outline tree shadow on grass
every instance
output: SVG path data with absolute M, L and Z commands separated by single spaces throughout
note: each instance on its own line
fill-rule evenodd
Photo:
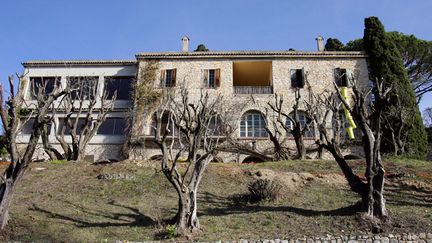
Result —
M 416 188 L 412 186 L 394 184 L 386 187 L 386 193 L 387 203 L 399 206 L 405 206 L 426 207 L 432 207 L 432 191 L 424 188 Z
M 208 207 L 201 210 L 200 215 L 216 216 L 221 216 L 233 214 L 244 214 L 258 212 L 289 212 L 297 214 L 303 216 L 311 217 L 318 216 L 351 216 L 361 211 L 361 203 L 359 202 L 355 204 L 340 208 L 331 210 L 317 210 L 293 207 L 291 206 L 273 206 L 258 204 L 254 204 L 234 205 L 229 197 L 224 197 L 216 195 L 209 193 L 202 193 L 204 194 L 200 199 L 200 201 L 208 205 L 210 205 L 213 207 Z
M 125 213 L 110 213 L 106 211 L 90 209 L 84 207 L 79 205 L 74 204 L 70 202 L 65 202 L 72 207 L 76 208 L 88 215 L 96 217 L 101 217 L 107 220 L 104 222 L 92 222 L 84 220 L 79 218 L 75 218 L 71 216 L 50 211 L 39 207 L 34 204 L 30 210 L 46 214 L 49 218 L 62 219 L 60 220 L 70 221 L 74 223 L 76 227 L 82 228 L 95 227 L 101 227 L 124 226 L 142 226 L 146 227 L 151 226 L 157 223 L 151 218 L 141 213 L 138 209 L 125 205 L 118 204 L 112 201 L 107 204 L 117 207 L 129 210 L 129 212 Z

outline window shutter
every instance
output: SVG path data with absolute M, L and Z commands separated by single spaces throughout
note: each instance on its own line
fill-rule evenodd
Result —
M 216 87 L 220 87 L 220 69 L 216 69 L 215 72 L 215 85 Z
M 300 88 L 303 88 L 305 84 L 305 72 L 303 67 L 301 70 L 301 74 L 300 78 L 301 76 L 300 84 Z
M 176 69 L 172 69 L 172 83 L 171 81 L 172 87 L 174 87 L 176 86 Z
M 208 78 L 209 70 L 207 69 L 203 69 L 202 72 L 203 77 L 202 78 L 203 83 L 204 87 L 208 87 Z
M 160 69 L 160 86 L 163 87 L 166 85 L 166 79 L 165 81 L 166 74 L 166 70 L 162 69 L 161 71 Z
M 342 73 L 340 68 L 335 68 L 334 71 L 335 83 L 336 83 L 338 87 L 341 87 L 342 86 L 342 82 L 341 73 Z
M 346 70 L 347 83 L 347 87 L 352 87 L 354 85 L 353 74 L 351 70 Z

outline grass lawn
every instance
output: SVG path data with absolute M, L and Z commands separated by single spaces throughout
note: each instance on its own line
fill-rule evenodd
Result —
M 108 165 L 91 165 L 57 161 L 53 163 L 46 162 L 34 164 L 18 187 L 11 210 L 11 219 L 7 231 L 0 233 L 0 241 L 12 240 L 23 241 L 58 241 L 111 242 L 115 240 L 138 241 L 160 239 L 165 231 L 165 221 L 175 216 L 177 197 L 175 192 L 159 170 L 158 165 L 139 166 L 133 163 L 124 162 Z M 202 231 L 194 240 L 280 239 L 308 236 L 350 234 L 365 234 L 369 231 L 358 219 L 356 212 L 356 202 L 360 199 L 349 190 L 334 161 L 286 161 L 243 165 L 233 164 L 211 164 L 205 174 L 199 193 L 199 215 Z M 386 163 L 387 177 L 386 197 L 388 209 L 392 218 L 392 225 L 385 228 L 385 233 L 422 232 L 430 232 L 432 228 L 432 166 L 430 162 L 408 160 L 389 158 Z M 258 173 L 262 177 L 275 178 L 281 182 L 283 195 L 275 202 L 268 202 L 259 204 L 237 205 L 233 203 L 232 197 L 247 192 L 247 183 L 258 178 Z M 363 163 L 358 161 L 352 161 L 357 168 L 356 172 L 361 174 Z

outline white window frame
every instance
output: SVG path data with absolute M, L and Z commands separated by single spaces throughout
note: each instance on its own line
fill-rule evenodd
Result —
M 240 121 L 240 134 L 239 134 L 241 138 L 267 138 L 268 134 L 266 130 L 265 131 L 266 124 L 265 120 L 263 116 L 260 112 L 256 111 L 251 111 L 243 114 Z

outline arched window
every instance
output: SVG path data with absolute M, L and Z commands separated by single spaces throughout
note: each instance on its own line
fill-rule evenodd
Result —
M 169 131 L 169 135 L 172 135 L 170 136 L 177 134 L 176 130 L 178 129 L 172 124 L 171 117 L 172 113 L 168 112 L 165 112 L 162 117 L 161 122 L 161 133 L 162 135 L 165 131 L 167 127 Z M 150 135 L 154 136 L 155 135 L 155 131 L 157 127 L 157 125 L 156 112 L 152 117 L 152 119 L 150 127 Z
M 345 139 L 349 139 L 347 131 L 347 128 L 350 126 L 347 120 L 346 116 L 344 112 L 340 112 L 339 116 L 340 118 L 340 134 L 341 138 Z M 362 133 L 360 129 L 358 128 L 357 128 L 353 130 L 354 134 L 354 139 L 357 140 L 361 140 L 362 136 Z M 333 131 L 335 132 L 337 131 L 336 126 L 336 121 L 333 121 Z
M 240 123 L 240 137 L 267 137 L 268 135 L 267 131 L 265 129 L 266 124 L 264 119 L 261 113 L 257 111 L 252 111 L 245 113 L 242 117 Z
M 308 125 L 309 125 L 308 129 L 305 131 L 304 136 L 305 137 L 309 138 L 313 138 L 315 137 L 315 133 L 313 121 L 308 117 L 303 112 L 299 111 L 299 119 L 300 125 L 302 129 Z M 292 131 L 293 127 L 293 124 L 291 120 L 287 118 L 286 122 L 286 126 L 290 128 Z M 290 115 L 291 117 L 295 114 L 291 113 Z M 289 136 L 292 136 L 292 134 L 289 134 Z
M 219 115 L 213 115 L 208 122 L 207 127 L 207 132 L 210 134 L 208 135 L 217 136 L 222 135 L 224 131 L 223 124 L 223 123 Z

